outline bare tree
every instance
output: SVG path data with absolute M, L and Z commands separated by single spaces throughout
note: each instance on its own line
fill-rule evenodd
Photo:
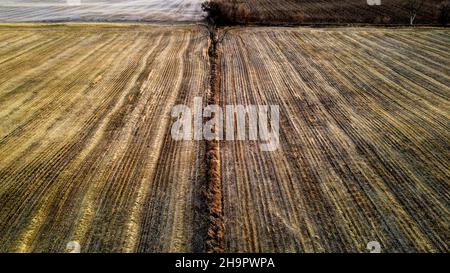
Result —
M 417 15 L 423 6 L 424 4 L 424 0 L 407 0 L 405 6 L 409 13 L 410 21 L 410 25 L 413 25 Z

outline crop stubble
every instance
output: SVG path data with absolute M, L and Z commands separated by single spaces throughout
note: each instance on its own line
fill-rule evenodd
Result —
M 449 32 L 445 29 L 390 29 L 362 28 L 329 29 L 248 27 L 225 29 L 220 45 L 220 77 L 219 104 L 278 104 L 281 111 L 280 149 L 274 152 L 261 152 L 257 142 L 220 142 L 220 169 L 224 250 L 232 252 L 263 251 L 364 251 L 368 241 L 377 240 L 388 251 L 448 251 L 449 111 Z M 83 251 L 127 252 L 203 251 L 209 223 L 203 198 L 207 190 L 206 142 L 173 141 L 170 134 L 170 110 L 174 104 L 191 104 L 195 95 L 210 101 L 210 60 L 208 54 L 208 31 L 204 28 L 189 26 L 73 25 L 0 26 L 0 207 L 0 251 L 63 251 L 68 241 L 79 241 Z
M 194 96 L 202 96 L 209 85 L 206 29 L 194 26 L 113 26 L 109 25 L 15 26 L 0 26 L 0 74 L 0 225 L 0 251 L 63 251 L 68 241 L 79 241 L 83 252 L 110 251 L 114 252 L 141 251 L 199 251 L 202 247 L 202 213 L 195 213 L 203 206 L 199 203 L 204 177 L 204 143 L 191 141 L 175 142 L 170 135 L 170 111 L 175 104 L 191 104 Z
M 240 141 L 224 142 L 221 148 L 225 249 L 234 252 L 319 252 L 364 251 L 368 242 L 378 240 L 386 251 L 395 252 L 435 251 L 448 252 L 449 194 L 449 96 L 450 92 L 449 57 L 450 36 L 447 29 L 391 29 L 362 28 L 328 29 L 247 27 L 228 29 L 222 45 L 222 73 L 220 98 L 221 104 L 274 104 L 280 106 L 280 149 L 274 152 L 261 152 L 257 143 Z

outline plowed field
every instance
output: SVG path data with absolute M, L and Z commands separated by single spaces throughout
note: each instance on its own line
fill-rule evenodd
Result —
M 450 91 L 450 30 L 443 28 L 326 28 L 222 27 L 216 44 L 211 42 L 207 27 L 191 25 L 182 26 L 101 24 L 0 24 L 0 252 L 63 252 L 70 241 L 79 242 L 82 252 L 199 252 L 207 250 L 234 252 L 366 252 L 367 242 L 379 241 L 383 252 L 448 252 L 449 219 Z M 258 141 L 175 141 L 171 134 L 171 109 L 177 104 L 192 105 L 195 96 L 224 105 L 278 105 L 280 110 L 280 147 L 272 152 L 261 151 Z
M 79 0 L 80 5 L 68 5 L 71 3 L 76 3 L 77 0 L 7 0 L 0 2 L 0 22 L 29 22 L 52 21 L 135 21 L 158 22 L 189 22 L 201 20 L 202 16 L 201 6 L 202 0 Z
M 409 11 L 405 6 L 406 0 L 382 0 L 380 5 L 369 6 L 366 0 L 340 0 L 336 1 L 322 0 L 237 0 L 237 3 L 242 3 L 246 6 L 248 13 L 245 17 L 246 21 L 257 23 L 275 24 L 292 23 L 311 23 L 315 24 L 326 23 L 358 23 L 397 24 L 409 24 Z M 437 23 L 439 11 L 438 5 L 443 1 L 439 0 L 426 0 L 423 7 L 419 11 L 415 22 L 424 24 Z
M 367 242 L 376 241 L 391 252 L 439 251 L 448 252 L 449 195 L 450 91 L 449 59 L 450 31 L 442 29 L 411 30 L 407 29 L 385 30 L 372 28 L 352 29 L 263 28 L 234 28 L 225 33 L 222 46 L 221 104 L 263 105 L 270 104 L 280 106 L 280 148 L 274 152 L 261 152 L 258 144 L 246 141 L 224 142 L 221 148 L 221 162 L 226 250 L 233 252 L 322 252 L 365 251 Z
M 203 244 L 196 236 L 202 236 L 202 220 L 197 219 L 196 208 L 203 178 L 204 142 L 173 141 L 170 132 L 171 119 L 170 112 L 175 104 L 190 104 L 195 96 L 203 96 L 208 86 L 207 30 L 193 26 L 175 27 L 84 25 L 65 26 L 0 26 L 0 251 L 41 251 L 62 252 L 69 241 L 79 241 L 82 252 L 173 251 L 194 251 Z

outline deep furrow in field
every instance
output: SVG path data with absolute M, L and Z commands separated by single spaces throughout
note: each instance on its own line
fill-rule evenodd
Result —
M 212 139 L 205 139 L 206 143 L 206 183 L 204 193 L 204 197 L 206 204 L 206 214 L 207 230 L 205 236 L 204 251 L 208 253 L 220 253 L 224 251 L 224 234 L 223 211 L 223 193 L 221 179 L 220 145 L 219 132 L 220 128 L 217 127 L 217 124 L 213 124 L 209 130 L 212 135 Z M 210 25 L 209 28 L 208 54 L 209 60 L 209 87 L 207 95 L 207 104 L 215 106 L 219 105 L 220 95 L 221 71 L 220 59 L 221 57 L 221 43 L 222 35 L 220 30 L 214 25 Z M 211 112 L 210 119 L 217 119 L 217 112 Z

